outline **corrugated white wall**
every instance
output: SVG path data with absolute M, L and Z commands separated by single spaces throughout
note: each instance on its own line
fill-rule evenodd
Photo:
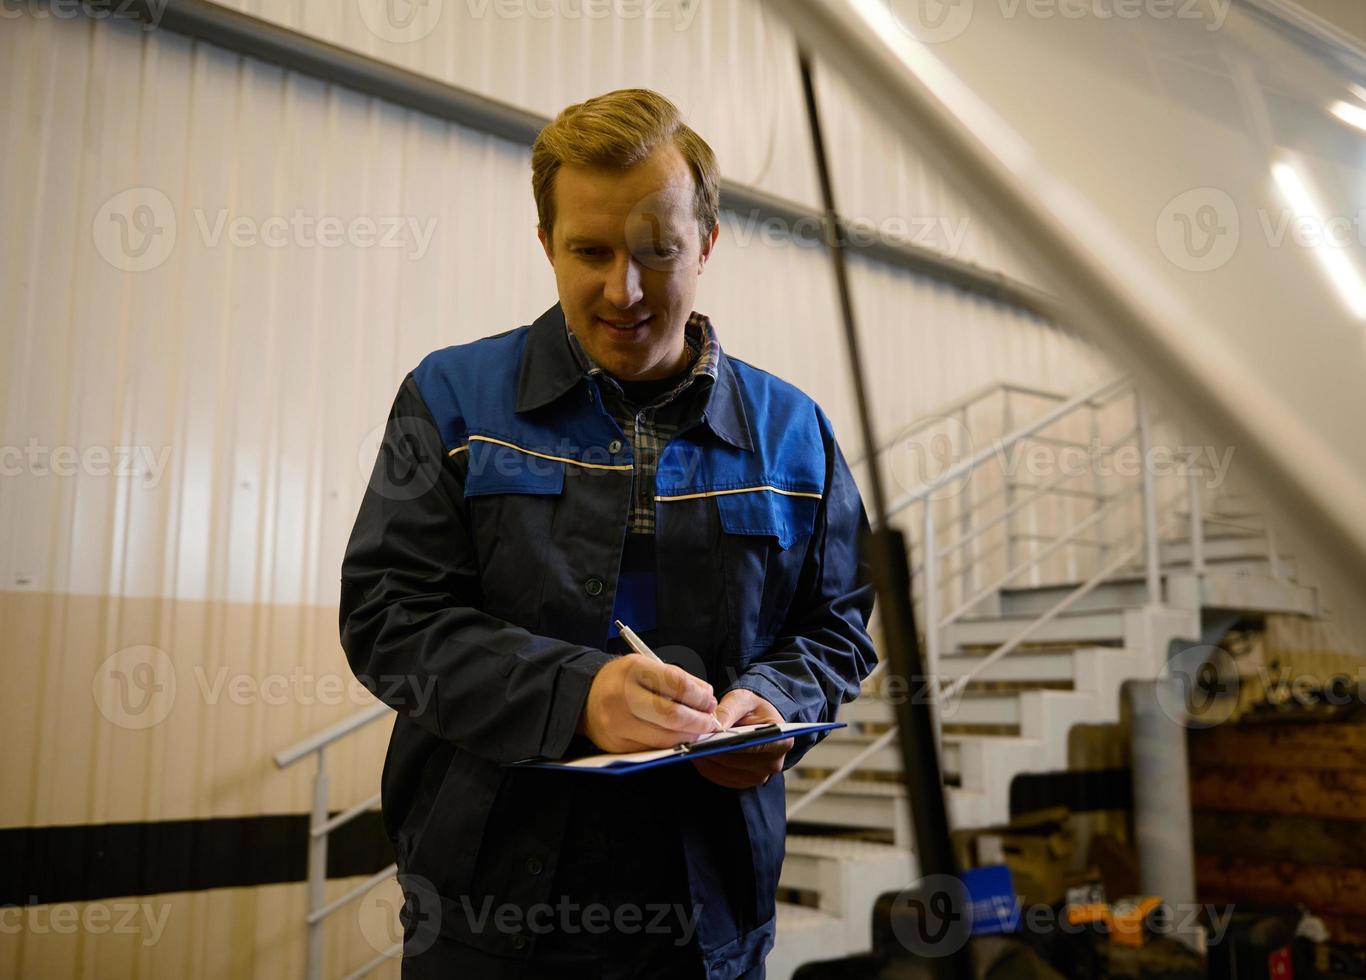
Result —
M 7 106 L 5 303 L 18 312 L 6 344 L 5 445 L 137 447 L 143 476 L 115 480 L 86 473 L 62 480 L 33 475 L 9 482 L 3 510 L 6 585 L 43 591 L 304 603 L 334 602 L 338 562 L 383 411 L 399 379 L 427 350 L 526 323 L 554 300 L 553 280 L 534 240 L 527 153 L 518 147 L 164 33 L 145 34 L 117 24 L 23 18 L 4 32 L 16 97 Z M 896 270 L 860 262 L 856 284 L 883 424 L 898 425 L 987 380 L 1012 378 L 1072 391 L 1099 376 L 1100 360 L 1079 343 L 1021 314 Z M 827 263 L 815 250 L 766 244 L 747 219 L 732 216 L 699 298 L 730 350 L 795 381 L 824 403 L 857 453 L 846 376 L 829 365 L 843 364 Z M 899 175 L 887 214 L 954 216 L 952 200 L 932 201 L 938 186 L 872 130 L 832 111 L 844 127 L 841 196 L 875 209 L 879 166 Z M 735 57 L 733 79 L 701 55 L 704 44 L 668 76 L 707 71 L 733 101 L 755 100 L 750 121 L 731 113 L 703 133 L 723 146 L 741 147 L 795 88 L 755 82 L 750 60 Z M 403 221 L 398 247 L 323 248 L 298 239 L 276 248 L 249 237 L 265 221 L 296 216 Z M 564 80 L 548 75 L 557 62 L 535 57 L 546 23 L 486 17 L 479 52 L 522 51 L 539 108 L 576 83 L 587 93 L 613 85 L 607 76 L 583 81 L 566 57 Z M 126 272 L 100 254 L 95 236 L 109 252 L 115 223 L 152 214 L 176 239 L 164 261 L 149 271 Z M 767 190 L 787 191 L 807 178 L 804 151 L 775 169 Z M 759 23 L 750 5 L 734 4 L 731 27 Z M 782 139 L 796 150 L 805 136 L 794 115 Z M 699 26 L 721 31 L 711 4 L 701 6 Z M 141 213 L 117 195 L 147 187 Z M 638 51 L 621 33 L 628 22 L 612 20 L 617 48 Z M 963 214 L 980 241 L 992 244 L 983 222 Z M 677 36 L 701 42 L 710 35 L 695 28 Z M 467 72 L 492 73 L 452 57 Z M 232 224 L 248 226 L 234 245 Z
M 762 0 L 478 0 L 428 0 L 420 5 L 391 4 L 386 0 L 336 4 L 307 0 L 221 0 L 223 5 L 368 56 L 550 117 L 572 103 L 614 88 L 641 85 L 666 93 L 715 148 L 726 177 L 812 207 L 819 203 L 791 32 Z M 913 147 L 891 134 L 834 75 L 817 73 L 841 213 L 878 224 L 890 220 L 910 223 L 905 234 L 984 266 L 1029 279 L 1028 265 L 993 238 L 990 221 L 948 188 L 943 177 L 927 169 Z M 398 27 L 395 12 L 412 20 Z
M 0 818 L 9 827 L 301 812 L 309 805 L 308 768 L 276 773 L 268 755 L 356 708 L 355 702 L 288 685 L 283 701 L 260 694 L 269 680 L 301 670 L 310 678 L 349 679 L 335 633 L 338 568 L 389 403 L 402 377 L 427 351 L 527 323 L 554 301 L 554 281 L 536 242 L 527 150 L 169 33 L 115 22 L 26 14 L 0 23 L 0 70 L 9 96 L 0 106 L 0 304 L 6 322 L 1 338 L 0 614 L 6 684 L 0 738 L 23 749 L 4 769 Z M 749 2 L 700 4 L 687 30 L 647 20 L 595 22 L 465 16 L 476 4 L 445 2 L 443 20 L 425 42 L 394 46 L 361 27 L 357 5 L 297 4 L 283 22 L 542 113 L 611 87 L 648 84 L 675 99 L 719 152 L 726 176 L 814 204 L 809 154 L 789 40 Z M 1076 391 L 1109 372 L 1090 348 L 1023 314 L 898 270 L 858 260 L 852 270 L 877 411 L 884 434 L 968 390 L 1001 379 Z M 828 265 L 817 250 L 767 243 L 743 218 L 729 215 L 699 296 L 729 351 L 794 381 L 826 406 L 852 458 L 860 453 Z M 844 211 L 869 220 L 930 218 L 962 237 L 956 256 L 1023 275 L 992 240 L 989 228 L 843 97 L 836 82 L 822 81 Z M 129 724 L 99 693 L 112 662 L 143 645 L 165 652 L 179 692 L 156 725 Z M 334 806 L 347 806 L 374 792 L 388 726 L 378 725 L 334 757 Z M 320 245 L 316 223 L 324 218 L 354 232 L 349 245 Z M 35 969 L 32 951 L 7 959 L 21 974 Z M 244 678 L 244 698 L 221 685 Z

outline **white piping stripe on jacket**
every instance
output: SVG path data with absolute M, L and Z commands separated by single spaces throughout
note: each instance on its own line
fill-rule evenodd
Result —
M 818 493 L 785 490 L 769 485 L 762 485 L 753 487 L 738 488 L 673 495 L 657 495 L 653 498 L 657 501 L 677 501 L 760 491 L 768 491 L 787 496 L 822 499 L 822 494 Z
M 473 435 L 469 437 L 469 442 L 480 441 L 503 446 L 530 455 L 549 460 L 561 462 L 586 468 L 616 471 L 630 471 L 634 469 L 633 464 L 600 464 L 590 463 L 571 458 L 551 455 L 527 449 L 512 443 L 486 436 Z M 468 443 L 448 451 L 448 457 L 469 449 Z

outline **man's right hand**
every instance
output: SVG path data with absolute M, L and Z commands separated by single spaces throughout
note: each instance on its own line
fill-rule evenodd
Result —
M 670 747 L 716 730 L 715 710 L 718 703 L 710 685 L 677 666 L 659 663 L 641 655 L 621 655 L 601 667 L 595 676 L 577 730 L 605 752 L 625 752 Z

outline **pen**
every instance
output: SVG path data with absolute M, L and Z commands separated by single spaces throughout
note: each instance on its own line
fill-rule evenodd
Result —
M 633 630 L 618 619 L 614 621 L 622 636 L 634 652 L 658 663 L 664 662 L 637 636 Z M 716 718 L 714 711 L 712 717 L 717 731 L 723 731 Z
M 635 652 L 655 661 L 662 663 L 660 659 L 631 629 L 618 619 L 615 623 L 624 639 Z

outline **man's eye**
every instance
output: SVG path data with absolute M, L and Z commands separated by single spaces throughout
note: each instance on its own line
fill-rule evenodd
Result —
M 605 249 L 598 247 L 581 247 L 574 249 L 575 253 L 582 256 L 591 258 L 596 257 L 600 257 L 605 253 Z

